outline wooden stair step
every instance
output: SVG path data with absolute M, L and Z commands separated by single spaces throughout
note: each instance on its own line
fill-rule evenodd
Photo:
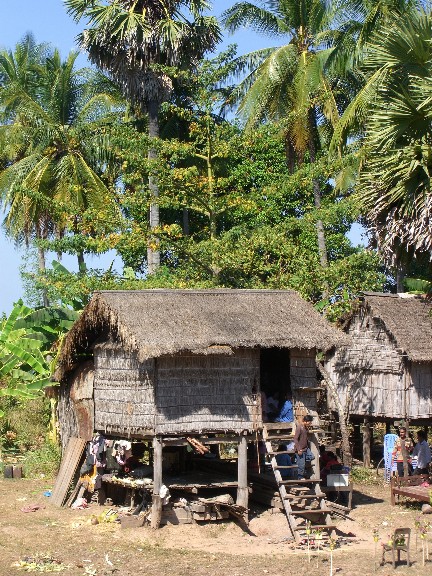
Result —
M 312 498 L 316 498 L 323 497 L 314 493 L 300 493 L 302 492 L 296 493 L 288 492 L 287 494 L 287 498 L 297 499 Z
M 336 525 L 318 524 L 311 524 L 310 528 L 311 530 L 316 529 L 321 529 L 332 530 L 336 529 Z M 306 530 L 306 526 L 304 525 L 300 525 L 295 528 L 296 530 L 297 531 Z
M 265 437 L 265 441 L 274 441 L 278 440 L 281 444 L 283 443 L 287 444 L 292 441 L 293 437 L 294 436 L 289 436 L 285 434 L 277 435 L 273 434 Z
M 301 515 L 308 514 L 327 514 L 331 512 L 331 510 L 326 508 L 326 509 L 317 508 L 313 509 L 307 508 L 309 509 L 294 509 L 292 510 L 292 514 L 297 514 Z
M 322 498 L 326 495 L 322 494 L 287 494 L 284 499 L 296 499 L 300 500 L 305 499 L 312 499 L 316 498 L 317 499 Z
M 305 484 L 317 483 L 321 482 L 319 480 L 307 479 L 296 479 L 294 480 L 283 480 L 280 482 L 278 483 L 286 485 Z

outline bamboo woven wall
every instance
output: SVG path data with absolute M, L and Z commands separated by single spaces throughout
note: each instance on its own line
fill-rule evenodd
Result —
M 226 431 L 239 432 L 246 430 L 253 430 L 257 403 L 252 394 L 253 388 L 259 389 L 259 350 L 250 349 L 234 350 L 232 355 L 223 354 L 209 355 L 180 354 L 173 356 L 165 356 L 157 359 L 157 382 L 156 401 L 157 407 L 156 432 L 167 434 L 186 432 Z
M 317 394 L 316 389 L 317 385 L 316 368 L 316 350 L 306 350 L 292 349 L 290 352 L 290 376 L 295 416 L 299 418 L 306 414 L 317 415 Z
M 409 413 L 411 419 L 422 418 L 432 418 L 432 363 L 410 363 L 410 382 L 411 384 L 408 395 L 409 401 Z
M 120 345 L 100 344 L 95 347 L 94 355 L 95 363 L 94 401 L 95 409 L 95 429 L 109 433 L 115 433 L 131 435 L 145 431 L 152 431 L 154 427 L 155 404 L 154 391 L 154 360 L 149 360 L 143 363 L 139 363 L 135 354 L 125 350 Z
M 407 365 L 401 352 L 385 330 L 381 321 L 366 314 L 353 318 L 349 330 L 354 342 L 353 347 L 339 349 L 326 363 L 326 367 L 333 380 L 337 382 L 339 395 L 345 404 L 346 392 L 352 384 L 350 399 L 351 414 L 360 416 L 369 415 L 373 417 L 398 419 L 407 416 L 412 419 L 430 417 L 432 413 L 432 372 L 430 364 L 412 364 L 411 370 L 412 378 L 406 370 Z M 329 394 L 329 407 L 335 411 L 334 403 Z M 405 395 L 405 387 L 409 388 Z

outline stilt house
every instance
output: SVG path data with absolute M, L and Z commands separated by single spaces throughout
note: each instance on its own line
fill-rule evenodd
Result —
M 162 447 L 175 439 L 178 446 L 189 436 L 214 437 L 229 434 L 239 442 L 238 493 L 242 502 L 247 501 L 246 451 L 248 438 L 255 438 L 263 426 L 259 394 L 263 388 L 272 393 L 291 393 L 298 413 L 307 412 L 316 414 L 317 385 L 315 359 L 316 353 L 347 342 L 347 336 L 332 327 L 305 301 L 294 291 L 224 290 L 174 290 L 104 291 L 96 293 L 65 339 L 55 378 L 59 383 L 59 420 L 63 446 L 70 437 L 90 438 L 95 429 L 107 436 L 148 441 L 153 447 L 154 483 L 156 496 L 162 478 L 161 463 Z
M 376 293 L 365 293 L 359 305 L 345 325 L 345 330 L 352 338 L 350 345 L 339 347 L 328 356 L 326 368 L 332 379 L 337 385 L 338 392 L 343 404 L 349 399 L 351 417 L 386 422 L 403 419 L 419 425 L 431 423 L 432 414 L 432 303 L 423 298 L 409 295 Z M 330 408 L 335 409 L 334 404 L 330 398 Z

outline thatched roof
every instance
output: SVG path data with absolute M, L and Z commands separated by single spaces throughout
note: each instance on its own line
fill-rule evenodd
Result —
M 364 293 L 364 301 L 363 306 L 370 311 L 371 316 L 382 321 L 386 329 L 398 347 L 410 360 L 420 362 L 432 362 L 432 303 L 422 298 L 409 295 L 374 293 Z
M 98 338 L 110 337 L 130 349 L 136 350 L 141 360 L 188 351 L 196 353 L 224 353 L 232 348 L 244 347 L 317 349 L 326 351 L 335 346 L 348 343 L 348 337 L 342 332 L 333 327 L 309 304 L 294 291 L 260 290 L 169 290 L 105 291 L 97 292 L 70 331 L 64 341 L 55 378 L 59 380 L 75 365 L 79 354 L 89 349 Z

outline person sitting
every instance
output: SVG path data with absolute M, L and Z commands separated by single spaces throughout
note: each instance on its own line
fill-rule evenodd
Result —
M 291 397 L 288 393 L 285 397 L 285 401 L 280 409 L 278 416 L 275 418 L 275 422 L 293 422 L 294 420 L 293 406 Z
M 273 393 L 270 392 L 267 397 L 268 422 L 269 421 L 270 422 L 274 421 L 274 420 L 279 413 L 279 404 L 276 398 L 274 397 Z
M 328 474 L 337 470 L 342 471 L 342 466 L 339 461 L 337 457 L 333 452 L 329 451 L 327 454 L 327 459 L 326 464 L 322 467 L 320 471 L 322 485 L 327 486 L 327 478 Z
M 290 454 L 286 453 L 288 447 L 285 445 L 279 445 L 278 452 L 275 456 L 278 467 L 292 466 L 293 464 Z M 282 479 L 286 479 L 293 478 L 294 474 L 292 468 L 280 468 L 279 471 L 281 475 Z
M 324 468 L 329 460 L 330 459 L 331 459 L 332 452 L 327 452 L 325 446 L 321 444 L 319 447 L 319 460 L 320 470 Z

